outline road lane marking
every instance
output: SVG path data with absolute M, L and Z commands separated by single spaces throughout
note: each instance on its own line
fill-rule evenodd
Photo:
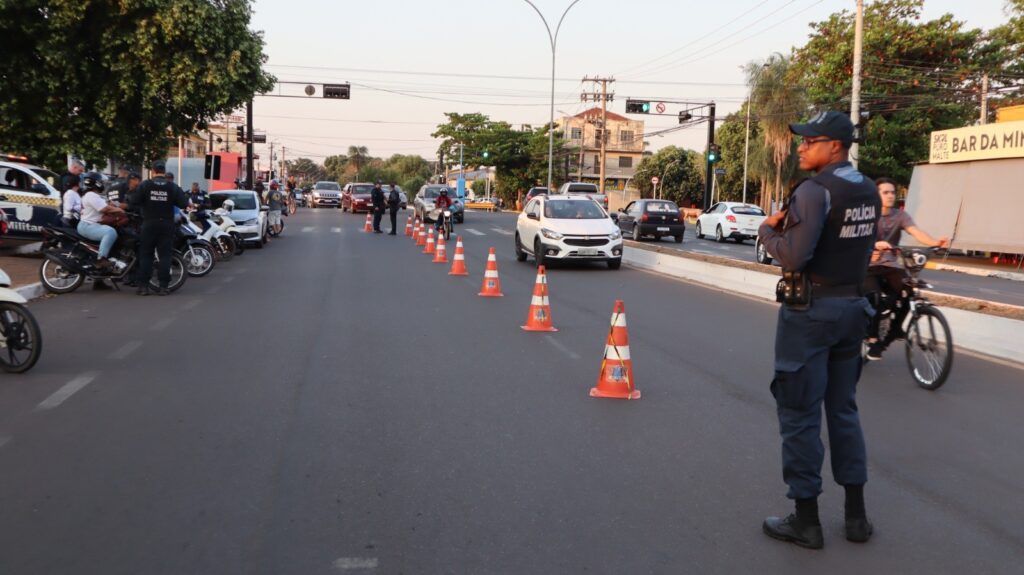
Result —
M 334 233 L 340 233 L 342 232 L 342 228 L 338 227 L 332 227 L 331 230 Z
M 222 282 L 224 283 L 228 283 L 232 282 L 235 278 L 234 276 L 228 276 L 224 278 L 223 278 Z
M 342 570 L 371 569 L 376 569 L 378 566 L 378 558 L 343 557 L 334 561 L 333 565 L 335 569 Z
M 572 360 L 577 360 L 581 359 L 581 356 L 572 351 L 565 346 L 551 335 L 546 335 L 545 338 L 551 345 L 560 351 L 569 356 Z
M 310 226 L 306 226 L 308 227 L 303 227 L 301 231 L 304 233 L 312 232 L 314 229 L 314 227 Z
M 135 340 L 129 342 L 117 349 L 117 350 L 110 354 L 109 358 L 113 360 L 123 360 L 140 347 L 144 343 L 140 340 Z
M 502 235 L 510 236 L 515 235 L 513 231 L 506 230 L 498 228 L 491 228 L 491 230 Z
M 486 234 L 477 230 L 468 228 L 464 230 L 466 231 L 465 232 L 478 236 L 485 236 Z
M 175 317 L 165 317 L 155 323 L 150 329 L 153 331 L 160 331 L 165 329 L 171 325 L 176 319 Z
M 8 443 L 13 439 L 11 436 L 0 436 L 0 448 L 1 448 Z
M 43 410 L 56 408 L 73 395 L 93 381 L 99 372 L 87 372 L 71 380 L 47 398 L 37 405 L 36 410 Z

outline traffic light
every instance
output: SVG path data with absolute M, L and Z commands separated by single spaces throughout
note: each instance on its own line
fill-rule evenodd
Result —
M 236 141 L 240 143 L 246 143 L 245 126 L 240 125 L 236 127 Z
M 678 115 L 678 124 L 682 124 L 691 119 L 692 119 L 692 114 L 688 112 L 682 111 Z
M 721 155 L 719 145 L 714 143 L 709 144 L 709 149 L 707 157 L 709 163 L 713 164 L 721 160 Z
M 650 101 L 631 100 L 627 98 L 626 107 L 626 113 L 637 113 L 648 114 L 651 108 Z
M 483 159 L 485 159 L 485 160 L 489 158 L 489 153 L 488 151 L 484 151 L 482 154 Z

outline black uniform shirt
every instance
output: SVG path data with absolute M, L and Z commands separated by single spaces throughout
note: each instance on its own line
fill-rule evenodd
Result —
M 381 209 L 384 207 L 385 199 L 382 189 L 380 187 L 376 187 L 371 191 L 371 196 L 372 204 L 375 209 Z
M 144 221 L 154 221 L 161 220 L 172 221 L 174 217 L 174 206 L 184 210 L 188 202 L 188 197 L 180 187 L 160 176 L 141 183 L 130 199 L 130 203 L 138 207 L 141 211 Z

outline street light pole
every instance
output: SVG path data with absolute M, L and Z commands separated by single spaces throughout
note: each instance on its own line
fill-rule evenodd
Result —
M 752 92 L 762 72 L 768 67 L 768 62 L 762 64 L 757 73 L 754 77 L 751 84 L 748 95 L 746 115 L 745 149 L 743 171 L 743 203 L 746 204 L 747 198 L 747 189 L 748 185 L 747 176 L 749 152 L 750 120 L 752 97 Z
M 553 35 L 545 17 L 531 0 L 524 0 L 535 10 L 543 22 L 548 33 L 550 42 L 552 55 L 551 60 L 551 82 L 550 115 L 548 128 L 549 134 L 548 168 L 547 185 L 548 189 L 551 190 L 553 186 L 553 139 L 555 80 L 555 72 L 557 37 L 564 19 L 568 12 L 579 0 L 573 0 L 563 13 Z

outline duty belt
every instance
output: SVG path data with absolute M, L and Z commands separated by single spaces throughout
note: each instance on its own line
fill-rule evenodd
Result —
M 854 297 L 860 297 L 863 295 L 862 286 L 849 284 L 850 285 L 823 285 L 812 281 L 812 288 L 811 292 L 814 299 L 823 298 Z

